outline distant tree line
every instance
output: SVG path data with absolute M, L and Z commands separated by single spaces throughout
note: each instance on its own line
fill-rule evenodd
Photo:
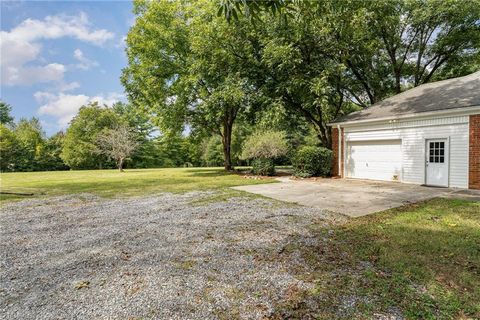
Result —
M 161 134 L 157 126 L 152 122 L 152 118 L 147 116 L 131 104 L 119 102 L 110 107 L 102 106 L 95 102 L 81 107 L 78 113 L 71 121 L 66 131 L 61 131 L 51 136 L 47 137 L 38 118 L 14 120 L 11 114 L 11 106 L 4 102 L 0 102 L 0 170 L 4 172 L 13 171 L 44 171 L 78 169 L 141 168 L 164 167 L 223 166 L 224 160 L 223 146 L 220 137 L 210 132 L 193 130 Z M 312 131 L 298 119 L 286 117 L 279 112 L 274 116 L 268 113 L 262 114 L 258 113 L 255 125 L 245 120 L 239 121 L 232 137 L 232 165 L 250 165 L 250 158 L 241 155 L 245 140 L 256 131 L 276 129 L 286 133 L 289 148 L 293 153 L 300 145 L 317 143 Z M 275 159 L 277 164 L 289 164 L 289 156 Z
M 28 171 L 51 170 L 64 170 L 68 168 L 60 157 L 64 138 L 64 134 L 60 132 L 52 136 L 47 138 L 44 133 L 40 122 L 37 118 L 27 119 L 21 119 L 16 123 L 10 114 L 11 110 L 11 106 L 4 102 L 0 102 L 0 171 Z

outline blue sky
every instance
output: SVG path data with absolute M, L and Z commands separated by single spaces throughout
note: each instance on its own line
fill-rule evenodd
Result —
M 124 40 L 129 28 L 134 22 L 131 1 L 2 1 L 0 5 L 1 11 L 0 58 L 1 76 L 1 99 L 12 106 L 14 119 L 36 117 L 41 119 L 44 130 L 49 135 L 66 128 L 80 106 L 91 101 L 109 104 L 119 100 L 125 100 L 123 89 L 119 80 L 122 68 L 127 64 L 124 49 Z

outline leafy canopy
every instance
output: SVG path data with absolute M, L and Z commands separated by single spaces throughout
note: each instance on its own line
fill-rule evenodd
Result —
M 233 28 L 221 17 L 217 17 L 215 4 L 210 1 L 164 1 L 135 1 L 136 22 L 130 31 L 127 40 L 128 67 L 123 70 L 122 81 L 131 102 L 153 117 L 164 134 L 182 131 L 186 125 L 193 131 L 201 131 L 219 135 L 223 144 L 224 164 L 226 169 L 231 169 L 231 153 L 232 133 L 235 121 L 246 112 L 255 106 L 255 88 L 249 80 L 258 72 L 258 61 L 255 57 L 256 41 L 254 28 L 246 21 L 238 21 Z
M 480 69 L 480 0 L 421 0 L 289 1 L 283 0 L 261 1 L 223 0 L 218 6 L 219 14 L 224 15 L 234 28 L 235 20 L 241 20 L 245 16 L 250 17 L 251 24 L 259 25 L 261 49 L 259 55 L 264 67 L 256 82 L 265 94 L 288 110 L 305 118 L 314 128 L 322 144 L 328 147 L 332 143 L 327 123 L 358 108 L 365 108 L 387 97 L 401 92 L 411 87 L 435 80 L 464 75 Z
M 13 118 L 10 113 L 11 113 L 12 109 L 10 105 L 9 104 L 2 101 L 0 101 L 0 124 L 5 124 L 3 125 L 12 124 L 14 119 Z
M 15 167 L 15 163 L 18 158 L 20 151 L 18 147 L 19 146 L 19 142 L 14 132 L 7 127 L 3 124 L 0 124 L 0 170 L 3 171 L 13 170 Z
M 72 168 L 78 169 L 91 168 L 98 168 L 108 164 L 108 157 L 96 153 L 96 142 L 100 133 L 106 128 L 113 129 L 121 123 L 119 116 L 110 108 L 100 107 L 96 101 L 86 106 L 81 107 L 77 115 L 72 120 L 69 127 L 66 132 L 61 157 L 66 164 Z

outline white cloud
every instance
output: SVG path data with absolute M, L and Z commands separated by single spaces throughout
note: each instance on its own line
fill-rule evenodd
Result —
M 58 81 L 62 79 L 65 71 L 65 66 L 61 64 L 56 63 L 53 63 L 42 66 L 24 67 L 10 67 L 2 68 L 2 73 L 1 78 L 9 85 L 27 85 L 36 83 L 54 81 Z
M 63 83 L 63 82 L 58 85 L 57 90 L 61 92 L 70 91 L 76 89 L 80 87 L 80 85 L 79 83 L 74 81 L 75 82 L 67 83 Z
M 65 66 L 57 63 L 42 63 L 39 57 L 42 47 L 40 41 L 47 39 L 58 39 L 64 37 L 71 37 L 86 42 L 97 45 L 101 45 L 110 39 L 114 38 L 114 34 L 104 29 L 92 29 L 86 13 L 81 13 L 76 16 L 59 15 L 53 16 L 47 16 L 44 20 L 28 19 L 9 31 L 0 31 L 0 50 L 1 54 L 0 61 L 2 85 L 26 85 L 37 83 L 55 81 L 62 79 L 65 71 Z M 37 65 L 31 66 L 35 61 Z
M 80 49 L 76 49 L 74 52 L 74 58 L 80 62 L 77 65 L 76 63 L 76 67 L 83 70 L 87 70 L 91 68 L 99 65 L 97 61 L 91 60 L 85 57 L 85 56 L 81 50 Z
M 72 118 L 76 115 L 81 106 L 96 101 L 101 105 L 105 104 L 109 106 L 123 99 L 124 95 L 117 93 L 110 93 L 106 95 L 89 96 L 82 94 L 74 95 L 61 93 L 55 94 L 48 92 L 39 91 L 34 94 L 34 96 L 38 102 L 43 103 L 37 112 L 41 115 L 49 115 L 57 118 L 58 126 L 63 129 L 67 127 Z
M 80 14 L 76 16 L 71 16 L 62 14 L 58 15 L 45 17 L 43 21 L 34 19 L 29 19 L 25 20 L 9 32 L 5 33 L 15 36 L 15 39 L 27 42 L 42 39 L 57 39 L 63 37 L 72 37 L 80 40 L 98 45 L 100 45 L 113 38 L 114 34 L 104 29 L 90 30 L 91 23 L 89 21 L 88 17 L 84 12 L 80 12 Z

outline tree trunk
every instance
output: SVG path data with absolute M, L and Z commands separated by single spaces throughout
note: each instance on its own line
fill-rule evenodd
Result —
M 123 158 L 121 159 L 119 159 L 118 163 L 118 167 L 120 172 L 123 172 L 123 162 L 124 162 Z
M 322 145 L 324 147 L 331 149 L 332 143 L 331 138 L 330 129 L 327 128 L 326 130 L 321 128 L 319 124 L 315 123 L 314 128 L 316 132 L 316 134 Z
M 232 170 L 233 168 L 231 161 L 231 140 L 232 134 L 233 122 L 226 120 L 225 122 L 224 120 L 222 139 L 224 158 L 224 169 L 228 171 Z
M 395 91 L 397 94 L 401 93 L 401 71 L 396 68 L 395 69 Z

